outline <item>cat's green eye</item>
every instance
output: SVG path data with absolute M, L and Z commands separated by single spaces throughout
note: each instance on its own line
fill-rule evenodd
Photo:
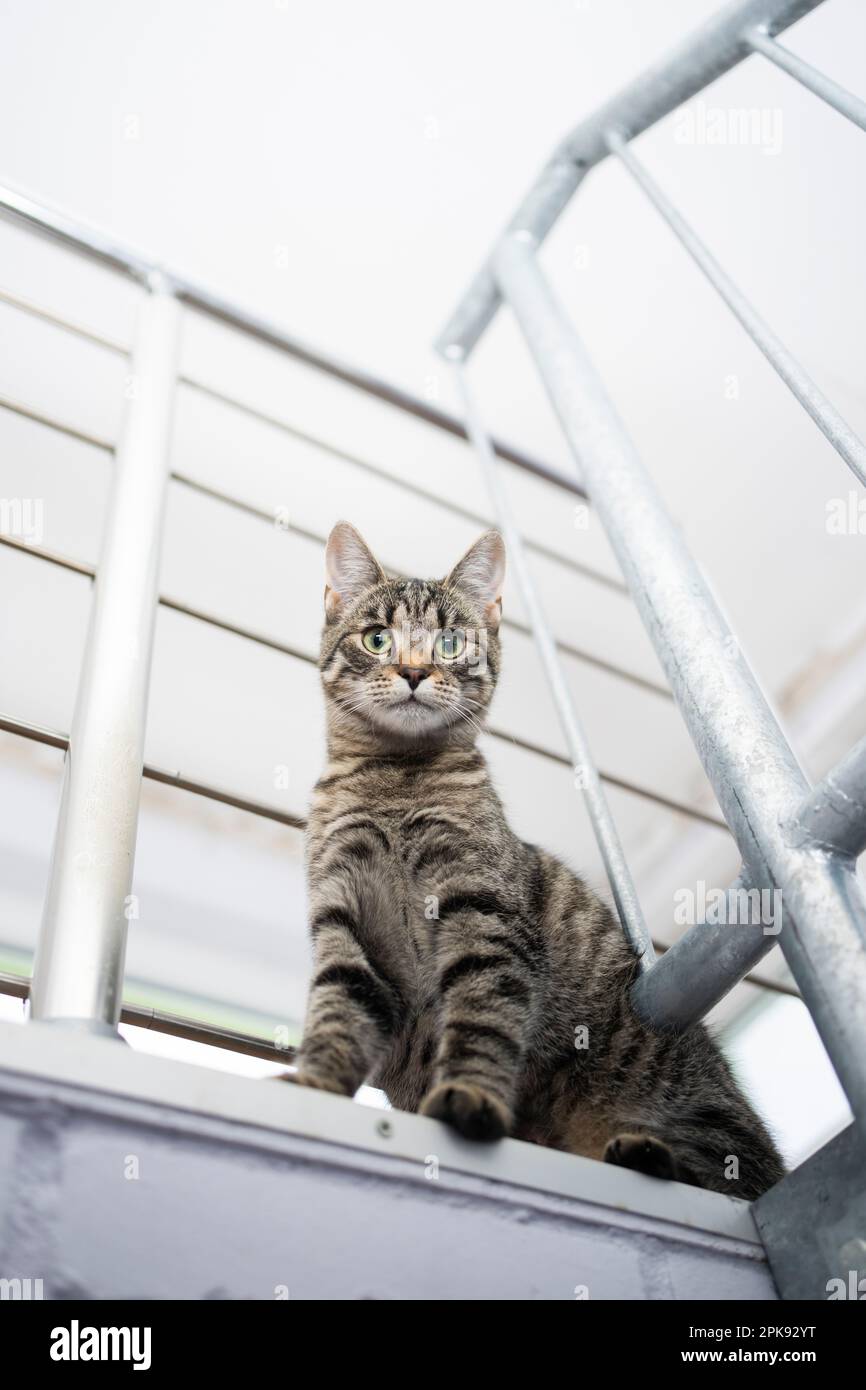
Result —
M 390 631 L 385 628 L 369 628 L 362 636 L 362 644 L 367 651 L 376 656 L 386 656 L 390 654 L 393 645 Z
M 459 630 L 449 630 L 438 633 L 434 641 L 434 650 L 437 657 L 444 661 L 450 662 L 460 658 L 465 648 L 465 635 Z

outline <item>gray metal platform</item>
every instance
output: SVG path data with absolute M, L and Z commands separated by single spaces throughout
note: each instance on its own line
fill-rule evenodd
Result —
M 118 1041 L 59 1031 L 54 1024 L 0 1025 L 0 1279 L 41 1280 L 45 1298 L 559 1300 L 588 1299 L 775 1299 L 777 1295 L 747 1203 L 511 1140 L 487 1148 L 471 1145 L 428 1118 L 370 1107 L 274 1081 L 251 1080 L 138 1053 Z

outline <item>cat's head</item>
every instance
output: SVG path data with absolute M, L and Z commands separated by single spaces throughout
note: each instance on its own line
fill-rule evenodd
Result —
M 466 744 L 475 740 L 494 691 L 499 668 L 499 629 L 505 561 L 505 545 L 496 530 L 484 533 L 443 580 L 389 579 L 358 532 L 344 521 L 333 528 L 326 547 L 325 625 L 322 636 L 320 664 L 331 733 L 368 746 L 400 749 L 418 745 Z

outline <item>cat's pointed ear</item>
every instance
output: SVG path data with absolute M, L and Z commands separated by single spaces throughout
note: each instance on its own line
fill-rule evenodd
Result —
M 357 530 L 347 522 L 341 521 L 334 526 L 328 538 L 325 554 L 326 579 L 325 600 L 326 617 L 330 620 L 338 618 L 366 589 L 385 580 L 386 576 Z
M 495 631 L 500 624 L 502 605 L 502 593 L 505 571 L 506 550 L 502 536 L 496 530 L 488 530 L 470 548 L 447 577 L 446 584 L 460 589 L 479 607 L 488 626 Z

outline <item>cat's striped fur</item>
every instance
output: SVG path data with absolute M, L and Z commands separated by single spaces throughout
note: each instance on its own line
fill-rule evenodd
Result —
M 484 535 L 445 581 L 388 581 L 354 528 L 342 522 L 328 540 L 326 610 L 320 665 L 328 716 L 329 763 L 314 792 L 308 831 L 307 859 L 315 966 L 296 1081 L 350 1095 L 366 1080 L 385 1089 L 394 1106 L 442 1118 L 470 1137 L 489 1139 L 507 1134 L 749 1198 L 762 1192 L 784 1172 L 775 1147 L 703 1026 L 681 1034 L 651 1032 L 630 1010 L 628 992 L 637 961 L 611 912 L 578 877 L 548 853 L 518 839 L 510 829 L 475 740 L 498 678 L 500 650 L 497 634 L 505 550 L 496 532 Z M 452 659 L 454 639 L 441 659 L 430 645 L 434 631 L 486 632 L 486 663 Z M 390 651 L 367 651 L 363 633 L 390 632 L 365 639 Z

